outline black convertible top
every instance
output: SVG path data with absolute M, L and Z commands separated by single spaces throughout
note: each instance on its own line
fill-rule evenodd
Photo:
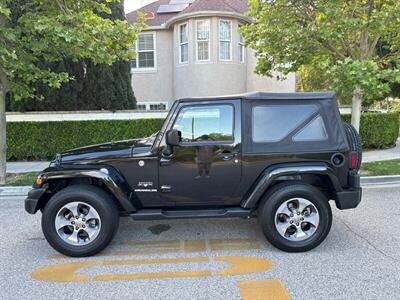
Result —
M 203 100 L 205 101 L 210 100 L 210 101 L 215 100 L 237 99 L 254 100 L 330 100 L 335 99 L 336 101 L 336 96 L 334 92 L 328 92 L 312 92 L 290 93 L 280 93 L 260 92 L 244 93 L 246 94 L 229 95 L 210 97 L 202 97 L 188 98 L 180 99 L 179 102 L 187 102 Z

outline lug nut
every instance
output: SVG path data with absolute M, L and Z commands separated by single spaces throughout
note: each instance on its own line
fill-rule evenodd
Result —
M 76 222 L 72 221 L 71 224 L 74 225 L 75 223 Z
M 290 217 L 293 217 L 294 216 L 292 212 L 290 215 Z
M 76 226 L 75 229 L 78 230 L 79 228 L 80 227 Z
M 87 219 L 83 218 L 82 221 L 85 222 L 86 220 Z
M 85 228 L 87 226 L 83 225 L 82 224 L 82 228 Z
M 297 212 L 297 215 L 300 215 L 300 212 Z
M 304 221 L 304 218 L 302 216 L 301 221 Z
M 299 223 L 296 223 L 296 226 L 299 226 Z
M 293 224 L 293 221 L 290 221 L 290 224 Z
M 76 216 L 75 219 L 79 219 L 79 216 Z

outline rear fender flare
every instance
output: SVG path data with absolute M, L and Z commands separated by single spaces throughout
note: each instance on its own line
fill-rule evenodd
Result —
M 335 192 L 339 192 L 343 191 L 343 190 L 336 176 L 334 171 L 328 164 L 324 163 L 301 164 L 295 163 L 297 164 L 274 165 L 269 167 L 263 171 L 253 188 L 241 202 L 241 207 L 248 209 L 252 209 L 255 208 L 258 202 L 272 184 L 278 177 L 285 176 L 308 174 L 324 175 L 328 177 L 335 191 Z

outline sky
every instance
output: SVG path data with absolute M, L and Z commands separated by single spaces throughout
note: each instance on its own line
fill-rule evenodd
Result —
M 125 9 L 125 13 L 128 13 L 139 8 L 148 4 L 155 1 L 156 0 L 125 0 L 124 3 Z

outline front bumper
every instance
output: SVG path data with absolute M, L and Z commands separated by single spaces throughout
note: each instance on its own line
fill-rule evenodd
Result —
M 34 188 L 36 189 L 32 189 L 28 194 L 28 196 L 25 200 L 25 209 L 28 213 L 33 214 L 34 214 L 39 210 L 40 206 L 40 200 L 46 191 L 46 189 L 42 188 Z

